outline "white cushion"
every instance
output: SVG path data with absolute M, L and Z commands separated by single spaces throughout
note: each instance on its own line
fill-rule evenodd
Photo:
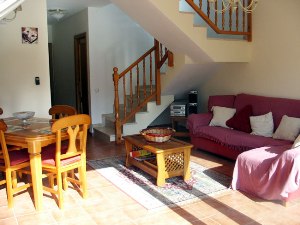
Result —
M 258 135 L 268 137 L 272 137 L 274 127 L 273 120 L 272 112 L 266 113 L 268 114 L 257 116 L 250 116 L 250 121 L 252 132 L 251 134 L 256 135 Z
M 213 113 L 213 117 L 211 121 L 210 122 L 209 126 L 219 126 L 227 128 L 230 128 L 226 125 L 226 121 L 233 117 L 236 111 L 236 109 L 232 108 L 223 107 L 217 106 L 213 106 L 212 109 Z
M 286 115 L 285 114 L 282 118 L 280 123 L 273 136 L 273 138 L 278 139 L 280 139 L 294 141 L 298 135 L 300 131 L 300 118 L 290 117 L 289 117 Z
M 300 135 L 298 135 L 298 136 L 294 142 L 293 146 L 291 147 L 294 148 L 299 147 L 300 145 Z

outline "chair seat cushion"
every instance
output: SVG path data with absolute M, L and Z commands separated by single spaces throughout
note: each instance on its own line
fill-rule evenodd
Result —
M 21 150 L 9 151 L 10 165 L 13 166 L 26 162 L 30 161 L 29 156 L 27 149 L 23 149 Z M 5 165 L 4 159 L 0 159 L 0 165 L 4 166 L 4 163 Z
M 55 160 L 56 144 L 50 144 L 52 145 L 47 146 L 42 149 L 42 165 L 50 165 L 54 166 L 56 165 Z M 61 165 L 63 166 L 67 165 L 80 161 L 80 155 L 64 159 L 61 160 Z M 68 148 L 68 144 L 67 142 L 63 142 L 61 148 L 61 154 L 65 154 L 66 153 Z

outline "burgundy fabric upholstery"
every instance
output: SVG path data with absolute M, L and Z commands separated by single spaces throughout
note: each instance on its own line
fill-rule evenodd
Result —
M 218 106 L 232 108 L 234 107 L 235 95 L 216 95 L 214 96 L 209 96 L 208 103 L 208 112 L 210 112 L 212 107 L 214 106 Z
M 198 128 L 204 126 L 208 126 L 213 116 L 213 114 L 211 113 L 202 113 L 200 114 L 192 114 L 188 116 L 186 126 L 188 130 L 192 133 L 196 133 Z
M 51 144 L 53 145 L 49 145 L 42 149 L 42 164 L 45 165 L 51 165 L 55 166 L 56 165 L 55 160 L 56 144 Z M 80 160 L 80 156 L 74 156 L 76 157 L 72 157 L 61 160 L 61 165 L 66 165 L 71 164 Z M 67 152 L 68 147 L 68 143 L 64 142 L 63 143 L 61 147 L 61 153 L 64 154 Z
M 236 130 L 242 131 L 247 133 L 251 133 L 252 131 L 250 121 L 250 116 L 252 116 L 252 107 L 251 105 L 247 105 L 239 111 L 237 111 L 235 115 L 230 119 L 226 122 L 226 124 L 227 126 Z
M 273 146 L 288 145 L 292 145 L 291 141 L 282 140 L 278 139 L 274 139 L 269 137 L 265 137 L 256 135 L 252 135 L 247 133 L 231 129 L 220 127 L 206 126 L 202 126 L 197 129 L 197 133 L 192 134 L 195 137 L 200 137 L 208 139 L 217 143 L 220 145 L 230 147 L 228 148 L 244 151 L 263 146 Z
M 224 157 L 230 159 L 235 160 L 237 157 L 241 152 L 241 151 L 229 148 L 228 146 L 223 146 L 216 142 L 205 138 L 191 136 L 191 143 L 197 148 L 196 146 L 201 146 L 199 149 L 213 153 Z
M 245 94 L 238 94 L 235 99 L 234 106 L 237 110 L 238 111 L 240 110 L 247 105 L 251 104 L 253 111 L 253 115 L 256 116 L 265 114 L 271 111 L 273 115 L 274 125 L 274 130 L 276 130 L 281 120 L 283 115 L 286 115 L 292 117 L 300 118 L 300 100 L 281 98 L 268 97 L 260 96 Z
M 21 149 L 23 150 L 10 151 L 9 154 L 10 161 L 10 165 L 13 166 L 26 162 L 28 162 L 30 160 L 29 155 L 27 149 Z M 3 159 L 0 159 L 0 165 L 3 165 L 3 167 L 5 163 Z

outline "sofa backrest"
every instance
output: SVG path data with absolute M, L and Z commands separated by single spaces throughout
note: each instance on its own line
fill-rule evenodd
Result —
M 209 96 L 208 103 L 208 112 L 210 112 L 212 107 L 214 106 L 218 106 L 232 108 L 234 107 L 235 95 L 215 95 L 213 96 Z
M 234 108 L 236 108 L 237 112 L 247 105 L 252 105 L 253 113 L 254 116 L 261 115 L 265 114 L 271 111 L 273 115 L 274 127 L 274 131 L 277 128 L 280 122 L 283 115 L 287 115 L 287 116 L 300 118 L 300 100 L 283 98 L 267 97 L 254 95 L 244 94 L 237 94 L 234 103 Z

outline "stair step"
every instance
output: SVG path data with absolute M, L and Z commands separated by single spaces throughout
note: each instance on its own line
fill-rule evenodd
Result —
M 97 124 L 99 125 L 94 125 L 93 129 L 94 129 L 95 134 L 99 136 L 100 138 L 100 139 L 111 142 L 111 141 L 115 141 L 115 131 L 114 127 L 110 127 L 104 126 L 101 124 Z

